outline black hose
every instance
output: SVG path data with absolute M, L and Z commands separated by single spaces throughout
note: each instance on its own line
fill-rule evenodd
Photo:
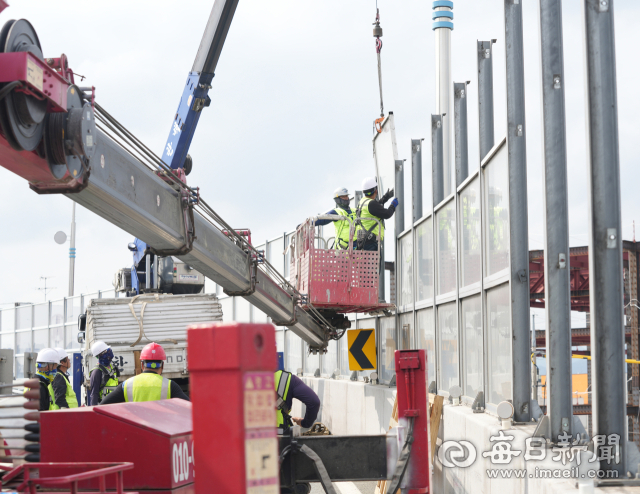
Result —
M 1 89 L 0 90 L 0 100 L 4 99 L 13 89 L 21 85 L 20 81 L 14 81 L 7 84 Z

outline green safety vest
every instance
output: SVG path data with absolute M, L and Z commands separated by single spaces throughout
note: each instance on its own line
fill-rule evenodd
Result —
M 49 396 L 49 410 L 54 410 L 53 406 L 54 402 L 53 395 L 54 397 L 53 391 L 51 385 L 51 380 L 46 375 L 36 371 L 36 375 L 41 377 L 45 379 L 49 382 L 48 388 Z M 27 392 L 27 390 L 32 389 L 24 387 L 23 394 Z M 42 383 L 42 380 L 39 380 L 40 383 Z
M 335 235 L 334 249 L 348 249 L 350 241 L 350 231 L 351 221 L 334 221 Z M 349 218 L 353 221 L 355 218 L 355 213 L 352 209 L 350 214 L 342 208 L 336 207 L 335 210 L 338 215 Z
M 93 370 L 98 369 L 102 372 L 102 378 L 99 395 L 101 400 L 107 395 L 114 391 L 117 387 L 119 383 L 117 374 L 114 370 L 112 365 L 110 364 L 108 368 L 101 365 L 97 365 Z
M 279 370 L 275 372 L 275 389 L 278 397 L 285 401 L 288 395 L 291 378 L 291 373 Z M 277 414 L 277 427 L 280 434 L 290 427 L 290 424 L 285 419 L 285 413 L 287 416 L 287 420 L 290 410 L 285 409 L 283 414 L 283 408 L 279 408 L 276 410 Z M 281 378 L 284 374 L 284 379 Z M 286 408 L 286 405 L 282 406 Z
M 357 212 L 359 221 L 356 229 L 356 233 L 360 230 L 364 230 L 363 234 L 372 229 L 371 233 L 380 237 L 382 241 L 384 238 L 384 223 L 381 218 L 375 216 L 369 212 L 368 203 L 373 200 L 371 198 L 363 197 L 360 201 Z M 366 218 L 376 218 L 379 222 L 372 220 Z
M 171 398 L 171 381 L 158 374 L 149 372 L 143 373 L 128 379 L 124 382 L 123 387 L 126 402 L 137 402 L 156 401 Z
M 76 394 L 66 376 L 62 376 L 66 383 L 66 390 L 65 399 L 69 408 L 74 408 L 78 407 L 78 403 Z M 60 408 L 55 402 L 55 393 L 52 386 L 51 382 L 48 387 L 50 395 L 53 401 L 50 406 L 50 410 L 59 410 Z M 59 371 L 60 375 L 62 373 Z

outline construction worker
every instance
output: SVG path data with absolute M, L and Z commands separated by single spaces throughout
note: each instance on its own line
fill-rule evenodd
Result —
M 177 383 L 161 376 L 166 355 L 162 346 L 153 342 L 144 347 L 140 354 L 140 358 L 143 369 L 142 373 L 126 380 L 102 400 L 101 405 L 126 402 L 136 402 L 155 401 L 165 399 L 178 398 L 190 401 Z
M 112 348 L 102 341 L 97 341 L 91 346 L 92 355 L 98 359 L 98 363 L 91 372 L 90 379 L 90 406 L 98 405 L 104 397 L 115 390 L 118 385 L 119 369 L 112 363 L 114 356 Z
M 324 214 L 329 215 L 339 215 L 349 219 L 352 221 L 324 220 L 318 220 L 315 226 L 322 226 L 332 222 L 334 223 L 335 231 L 334 249 L 348 249 L 350 240 L 350 227 L 355 219 L 355 211 L 351 210 L 350 205 L 350 199 L 348 189 L 341 187 L 334 191 L 334 200 L 336 204 L 335 208 Z
M 39 411 L 46 411 L 52 409 L 53 400 L 53 396 L 50 392 L 50 385 L 57 373 L 57 369 L 59 362 L 59 355 L 56 350 L 49 348 L 41 349 L 36 358 L 36 365 L 37 367 L 36 376 L 40 382 L 40 398 Z
M 291 373 L 279 370 L 275 372 L 275 379 L 277 423 L 277 433 L 280 435 L 286 434 L 294 423 L 302 427 L 307 428 L 311 427 L 316 420 L 320 406 L 320 400 L 315 392 L 309 387 L 299 378 Z M 295 398 L 302 402 L 306 408 L 304 419 L 299 417 L 290 417 L 290 413 L 292 408 L 292 401 Z
M 65 350 L 61 348 L 54 349 L 58 354 L 59 364 L 57 368 L 57 372 L 53 380 L 49 385 L 48 389 L 53 399 L 53 403 L 50 409 L 55 410 L 66 408 L 74 408 L 78 407 L 78 402 L 76 394 L 71 385 L 69 380 L 69 376 L 67 372 L 71 365 L 70 360 Z
M 356 230 L 357 246 L 358 250 L 375 251 L 378 249 L 378 239 L 384 240 L 384 220 L 392 217 L 398 204 L 398 199 L 394 197 L 388 209 L 384 207 L 384 204 L 393 197 L 393 190 L 389 190 L 380 198 L 378 198 L 378 190 L 376 177 L 368 177 L 363 182 L 362 187 L 364 195 L 357 207 L 356 216 Z

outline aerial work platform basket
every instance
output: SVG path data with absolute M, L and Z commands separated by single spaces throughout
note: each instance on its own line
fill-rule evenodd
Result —
M 307 295 L 301 306 L 311 304 L 318 309 L 330 309 L 340 313 L 361 312 L 376 312 L 395 308 L 394 304 L 379 302 L 380 242 L 376 251 L 358 250 L 354 248 L 355 224 L 348 217 L 337 215 L 322 215 L 308 219 L 298 227 L 288 248 L 291 250 L 290 263 L 291 282 L 300 293 Z M 324 239 L 316 236 L 316 221 L 328 219 L 334 221 L 349 221 L 349 246 L 345 249 L 330 249 Z

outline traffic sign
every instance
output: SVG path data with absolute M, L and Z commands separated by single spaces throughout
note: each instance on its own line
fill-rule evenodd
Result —
M 348 330 L 347 334 L 349 354 L 349 370 L 353 371 L 368 370 L 375 370 L 377 366 L 375 335 L 375 329 L 358 329 L 356 330 Z

